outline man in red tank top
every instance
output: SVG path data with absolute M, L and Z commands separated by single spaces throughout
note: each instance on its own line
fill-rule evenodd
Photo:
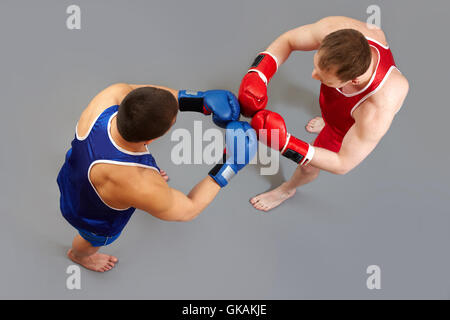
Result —
M 273 42 L 264 52 L 259 55 L 241 83 L 239 98 L 242 113 L 246 116 L 253 117 L 258 127 L 270 130 L 280 127 L 281 132 L 286 132 L 282 119 L 265 110 L 261 112 L 267 105 L 267 86 L 280 65 L 285 62 L 292 51 L 317 51 L 314 57 L 314 69 L 311 76 L 322 83 L 320 93 L 320 104 L 322 115 L 309 121 L 305 128 L 309 132 L 318 134 L 312 146 L 287 134 L 280 142 L 286 146 L 280 146 L 281 153 L 300 164 L 291 179 L 275 189 L 252 198 L 250 201 L 255 208 L 262 211 L 269 211 L 294 195 L 297 188 L 318 178 L 321 169 L 339 175 L 344 175 L 360 164 L 373 150 L 388 130 L 396 114 L 403 104 L 409 89 L 408 81 L 396 67 L 395 62 L 382 30 L 374 26 L 346 17 L 327 17 L 313 24 L 303 26 L 286 32 Z M 290 153 L 284 151 L 287 145 Z

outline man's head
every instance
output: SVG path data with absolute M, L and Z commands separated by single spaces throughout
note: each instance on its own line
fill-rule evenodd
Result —
M 166 133 L 175 122 L 176 117 L 178 110 L 178 103 L 175 97 L 169 91 L 151 87 L 144 87 L 131 91 L 125 98 L 119 107 L 117 118 L 117 127 L 120 134 L 127 142 L 146 142 L 160 137 Z
M 372 59 L 372 55 L 370 47 L 366 39 L 363 34 L 356 30 L 350 29 L 343 29 L 329 34 L 323 41 L 319 49 L 314 57 L 314 70 L 312 76 L 326 85 L 330 87 L 339 88 L 344 86 L 351 81 L 357 81 L 358 77 L 362 76 L 370 67 Z

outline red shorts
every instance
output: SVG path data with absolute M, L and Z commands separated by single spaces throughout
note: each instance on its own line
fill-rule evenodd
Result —
M 340 150 L 342 143 L 344 137 L 335 132 L 329 125 L 325 125 L 325 126 L 321 131 L 315 140 L 313 146 L 318 147 L 326 149 L 336 153 Z

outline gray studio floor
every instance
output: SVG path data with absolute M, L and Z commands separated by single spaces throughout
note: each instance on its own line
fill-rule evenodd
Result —
M 72 32 L 65 27 L 66 9 L 72 1 L 7 1 L 0 2 L 1 63 L 1 153 L 0 298 L 95 299 L 333 299 L 450 298 L 449 255 L 450 233 L 450 156 L 447 124 L 450 117 L 448 102 L 448 3 L 440 2 L 433 6 L 424 1 L 305 1 L 220 1 L 216 0 L 76 1 L 82 7 L 82 30 Z M 119 240 L 104 251 L 120 257 L 120 263 L 111 273 L 99 274 L 82 270 L 82 290 L 66 289 L 67 269 L 72 264 L 65 256 L 75 232 L 63 219 L 59 211 L 56 176 L 74 134 L 76 122 L 82 110 L 98 91 L 115 82 L 159 84 L 179 89 L 225 89 L 237 92 L 242 77 L 256 54 L 283 32 L 330 15 L 344 15 L 366 21 L 368 5 L 379 3 L 382 11 L 382 27 L 387 35 L 399 68 L 410 81 L 410 93 L 391 130 L 363 164 L 344 177 L 325 173 L 314 183 L 301 189 L 294 198 L 268 214 L 258 213 L 248 202 L 250 197 L 276 186 L 291 175 L 295 168 L 292 162 L 282 158 L 280 173 L 274 176 L 261 176 L 257 164 L 241 172 L 197 220 L 189 223 L 171 223 L 160 221 L 142 212 L 137 212 Z M 292 133 L 311 142 L 315 137 L 303 131 L 306 121 L 320 113 L 318 102 L 319 83 L 311 79 L 312 53 L 294 53 L 270 84 L 270 109 L 283 114 Z M 158 163 L 171 177 L 170 186 L 186 192 L 206 175 L 211 165 L 175 166 L 170 159 L 170 149 L 174 144 L 167 135 L 149 148 Z M 197 114 L 181 114 L 175 128 L 192 129 L 195 120 L 203 120 L 204 129 L 213 127 L 211 120 Z M 378 264 L 382 273 L 382 290 L 368 290 L 366 268 Z

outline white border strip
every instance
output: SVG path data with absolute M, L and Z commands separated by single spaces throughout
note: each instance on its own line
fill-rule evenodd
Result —
M 336 90 L 346 97 L 353 97 L 362 93 L 365 91 L 370 87 L 374 80 L 377 74 L 378 68 L 381 60 L 381 56 L 379 51 L 377 47 L 371 46 L 372 47 L 377 51 L 378 55 L 378 60 L 377 65 L 375 71 L 372 76 L 368 84 L 361 90 L 355 93 L 350 94 L 346 94 L 342 92 L 339 88 L 336 88 Z
M 248 72 L 248 73 L 253 72 L 257 73 L 262 80 L 265 84 L 267 87 L 268 83 L 268 80 L 266 76 L 260 71 L 256 69 L 250 69 Z
M 313 158 L 315 153 L 315 149 L 312 145 L 308 144 L 309 146 L 307 153 L 304 158 L 300 165 L 303 166 L 305 166 L 309 164 L 309 163 Z
M 369 37 L 366 37 L 366 39 L 371 41 L 377 44 L 385 49 L 389 49 L 389 45 L 387 46 L 386 46 L 382 44 L 376 40 L 373 39 Z
M 379 91 L 383 86 L 394 69 L 396 69 L 398 70 L 396 66 L 391 66 L 385 76 L 376 89 L 371 92 L 364 97 L 354 106 L 350 112 L 351 117 L 353 113 L 364 101 L 365 101 L 370 97 Z
M 78 134 L 78 123 L 77 121 L 76 130 L 76 136 L 77 140 L 82 141 L 86 140 L 90 133 L 94 125 L 95 125 L 99 118 L 107 109 L 105 109 L 99 114 L 91 124 L 89 129 L 86 135 L 82 137 L 81 138 Z
M 102 163 L 109 164 L 128 166 L 132 166 L 137 167 L 152 169 L 158 172 L 159 173 L 160 172 L 157 168 L 150 166 L 139 164 L 138 163 L 124 162 L 108 160 L 98 160 L 93 162 L 92 162 L 88 170 L 87 176 L 89 183 L 90 181 L 91 186 L 99 198 L 103 203 L 104 204 L 111 209 L 118 211 L 124 211 L 128 210 L 133 207 L 129 207 L 125 209 L 121 209 L 115 208 L 107 204 L 101 197 L 94 186 L 90 178 L 90 172 L 93 166 L 96 164 Z
M 287 137 L 286 142 L 284 146 L 281 150 L 280 153 L 283 154 L 286 150 L 289 143 L 290 142 L 291 134 L 287 133 Z
M 278 58 L 273 54 L 267 51 L 263 51 L 265 52 L 261 52 L 260 54 L 266 54 L 272 57 L 276 63 L 277 69 L 278 72 L 279 65 Z
M 115 112 L 115 113 L 111 115 L 110 119 L 108 120 L 108 124 L 107 129 L 108 135 L 111 142 L 114 146 L 115 148 L 124 153 L 130 155 L 136 156 L 149 154 L 151 153 L 147 150 L 146 152 L 132 152 L 122 148 L 116 144 L 111 135 L 110 128 L 112 120 L 116 114 L 119 112 Z

